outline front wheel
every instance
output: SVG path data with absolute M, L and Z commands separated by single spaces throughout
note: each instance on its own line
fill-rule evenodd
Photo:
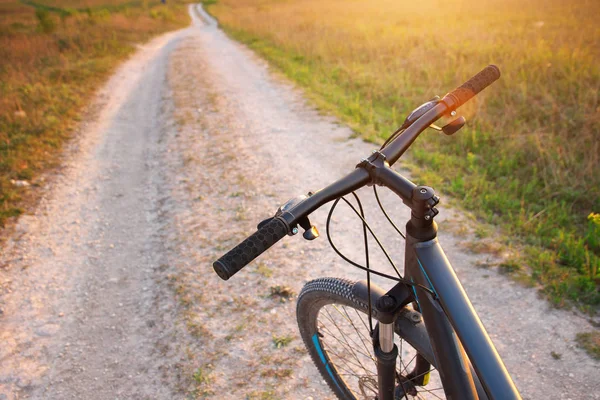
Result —
M 322 278 L 306 283 L 299 296 L 297 306 L 297 318 L 301 335 L 312 358 L 326 382 L 339 399 L 348 399 L 373 400 L 378 398 L 377 373 L 376 362 L 369 328 L 367 298 L 363 291 L 355 291 L 355 282 L 334 278 Z M 444 392 L 437 372 L 427 361 L 431 356 L 425 356 L 410 343 L 421 349 L 416 343 L 423 340 L 399 328 L 405 321 L 397 321 L 395 341 L 399 351 L 396 372 L 396 399 L 445 399 Z M 413 312 L 411 324 L 415 324 L 414 316 L 419 313 Z M 410 316 L 402 316 L 399 318 L 410 318 Z

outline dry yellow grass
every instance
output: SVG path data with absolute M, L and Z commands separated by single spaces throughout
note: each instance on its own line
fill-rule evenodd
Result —
M 443 95 L 490 63 L 498 64 L 503 74 L 502 79 L 462 109 L 470 126 L 451 138 L 429 134 L 418 141 L 411 154 L 421 167 L 418 176 L 422 182 L 443 188 L 487 220 L 502 225 L 511 237 L 518 237 L 531 246 L 524 260 L 533 267 L 535 278 L 545 284 L 558 304 L 568 297 L 584 303 L 599 304 L 600 248 L 594 238 L 600 230 L 586 219 L 589 214 L 600 210 L 600 102 L 600 27 L 597 23 L 600 7 L 599 1 L 525 0 L 431 0 L 409 1 L 387 0 L 219 0 L 208 7 L 230 34 L 248 44 L 313 93 L 321 106 L 338 114 L 368 139 L 380 140 L 392 131 L 407 112 L 434 95 Z
M 12 185 L 11 180 L 33 180 L 42 169 L 56 162 L 61 144 L 68 138 L 82 108 L 98 86 L 117 63 L 133 51 L 137 42 L 146 40 L 155 34 L 187 25 L 189 21 L 184 1 L 170 0 L 166 6 L 157 1 L 100 0 L 75 1 L 71 0 L 44 0 L 32 1 L 0 0 L 0 229 L 8 218 L 18 215 L 23 211 L 23 199 L 35 199 L 30 190 Z

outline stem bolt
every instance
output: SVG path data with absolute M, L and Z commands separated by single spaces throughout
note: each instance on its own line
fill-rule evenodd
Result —
M 427 193 L 427 189 L 423 188 L 421 188 L 420 191 L 420 193 L 424 194 Z
M 377 302 L 377 306 L 381 311 L 385 312 L 389 312 L 393 310 L 396 306 L 396 299 L 388 295 L 383 295 L 385 296 L 380 297 Z

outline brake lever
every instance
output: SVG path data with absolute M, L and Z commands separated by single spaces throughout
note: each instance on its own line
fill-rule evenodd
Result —
M 316 227 L 310 223 L 308 217 L 303 217 L 303 218 L 299 220 L 299 225 L 306 231 L 302 234 L 305 239 L 310 241 L 315 239 L 319 237 L 319 233 Z
M 462 116 L 460 116 L 460 117 L 452 121 L 440 129 L 442 130 L 444 134 L 448 135 L 452 135 L 462 128 L 465 124 L 466 123 L 466 119 Z
M 271 221 L 275 218 L 290 210 L 313 194 L 312 192 L 309 192 L 308 195 L 301 195 L 293 198 L 289 200 L 281 206 L 277 210 L 274 217 L 268 218 L 260 222 L 257 226 L 258 230 L 265 226 Z M 311 224 L 307 216 L 305 216 L 298 221 L 298 223 L 304 230 L 303 237 L 307 240 L 313 240 L 319 237 L 319 233 L 316 227 Z M 290 236 L 297 234 L 298 230 L 297 226 L 292 226 L 289 233 Z
M 435 97 L 428 101 L 429 102 L 424 103 L 412 111 L 407 117 L 403 123 L 401 129 L 406 129 L 427 112 L 440 102 L 441 100 L 439 96 L 435 96 Z
M 437 131 L 440 131 L 447 135 L 452 135 L 462 128 L 466 123 L 466 119 L 462 116 L 460 116 L 460 117 L 441 127 L 435 124 L 432 124 L 428 127 Z

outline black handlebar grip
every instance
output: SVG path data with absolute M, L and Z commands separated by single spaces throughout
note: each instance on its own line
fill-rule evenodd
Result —
M 473 97 L 495 81 L 500 78 L 500 71 L 498 67 L 494 65 L 489 65 L 462 85 L 446 95 L 443 100 L 448 106 L 450 112 L 461 106 Z
M 277 242 L 287 235 L 288 231 L 286 223 L 281 218 L 274 218 L 256 232 L 250 236 L 237 246 L 213 263 L 213 267 L 218 276 L 223 280 L 227 280 L 261 254 Z

